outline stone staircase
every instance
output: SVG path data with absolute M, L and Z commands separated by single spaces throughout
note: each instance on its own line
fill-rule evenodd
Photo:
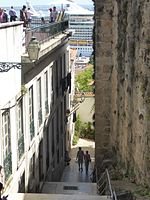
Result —
M 9 194 L 8 200 L 113 200 L 109 197 L 111 196 L 107 196 L 99 195 L 97 192 L 97 185 L 96 183 L 92 183 L 90 179 L 90 175 L 93 169 L 93 161 L 90 165 L 88 174 L 85 173 L 84 169 L 82 173 L 78 171 L 78 164 L 75 162 L 76 154 L 78 147 L 71 149 L 71 160 L 70 165 L 66 166 L 64 170 L 63 175 L 60 181 L 61 182 L 45 182 L 43 185 L 41 193 L 30 193 L 20 194 L 22 193 Z M 89 142 L 87 147 L 84 148 L 83 146 L 83 150 L 87 150 L 89 151 L 92 158 L 94 157 L 94 150 L 93 143 L 90 143 L 91 145 L 89 148 Z M 82 146 L 81 144 L 78 145 Z
M 97 193 L 97 187 L 96 183 L 69 182 L 45 182 L 43 186 L 42 193 L 13 193 L 9 194 L 8 200 L 111 200 L 111 198 L 106 196 L 99 196 Z
M 8 200 L 112 200 L 106 196 L 90 195 L 84 195 L 86 194 L 82 195 L 78 194 L 79 195 L 73 194 L 74 195 L 64 194 L 44 194 L 24 193 L 26 194 L 20 193 L 15 193 L 17 194 L 13 193 L 15 194 L 10 194 Z
M 106 196 L 99 196 L 97 193 L 97 185 L 96 183 L 76 182 L 45 182 L 43 188 L 42 193 L 46 193 L 48 192 L 54 195 L 55 194 L 57 198 L 57 195 L 60 195 L 64 200 L 69 198 L 71 200 L 76 200 L 74 199 L 83 200 L 106 200 L 111 199 Z

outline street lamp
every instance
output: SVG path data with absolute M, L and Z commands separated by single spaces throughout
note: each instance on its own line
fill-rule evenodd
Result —
M 27 50 L 29 57 L 30 60 L 33 61 L 38 59 L 40 50 L 40 46 L 39 42 L 36 38 L 36 37 L 33 36 L 30 41 L 27 47 Z
M 29 59 L 32 61 L 34 61 L 38 59 L 40 50 L 40 46 L 39 41 L 35 38 L 37 37 L 32 37 L 27 47 L 27 53 L 28 51 Z M 9 70 L 13 68 L 16 69 L 21 69 L 21 63 L 17 62 L 0 62 L 0 72 L 8 72 Z

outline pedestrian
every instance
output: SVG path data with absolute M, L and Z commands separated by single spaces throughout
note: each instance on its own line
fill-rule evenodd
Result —
M 3 23 L 3 11 L 1 7 L 0 10 L 0 23 Z
M 86 174 L 88 174 L 89 163 L 91 162 L 90 154 L 89 154 L 87 150 L 85 156 L 84 154 L 85 167 Z
M 29 28 L 30 28 L 32 20 L 32 16 L 34 13 L 29 9 L 31 8 L 28 8 L 27 13 L 27 23 Z
M 66 165 L 67 165 L 71 164 L 69 163 L 71 160 L 71 159 L 67 150 L 65 152 L 65 159 Z
M 50 14 L 50 23 L 54 22 L 53 16 L 53 12 L 52 8 L 49 8 Z
M 8 22 L 8 16 L 5 9 L 5 12 L 1 7 L 0 10 L 0 23 L 4 23 Z
M 4 12 L 3 21 L 4 23 L 8 22 L 8 15 L 6 11 L 6 9 L 4 9 L 3 12 Z
M 79 171 L 81 170 L 82 173 L 83 170 L 83 166 L 84 154 L 84 150 L 83 152 L 81 147 L 79 147 L 79 149 L 77 153 L 76 160 L 78 161 Z
M 41 17 L 41 25 L 45 24 L 45 20 L 44 17 Z
M 23 7 L 20 11 L 20 20 L 24 22 L 23 26 L 26 27 L 27 25 L 28 20 L 27 19 L 27 14 L 26 7 L 24 4 Z
M 10 22 L 15 21 L 16 21 L 17 16 L 16 13 L 15 9 L 14 9 L 12 5 L 11 8 L 9 11 L 10 18 Z
M 52 12 L 53 21 L 55 22 L 58 14 L 58 11 L 57 11 L 55 6 L 54 5 Z

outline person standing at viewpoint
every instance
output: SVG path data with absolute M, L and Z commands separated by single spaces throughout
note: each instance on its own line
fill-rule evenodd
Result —
M 49 8 L 50 16 L 50 23 L 54 22 L 53 17 L 53 12 L 52 8 Z
M 27 10 L 27 22 L 29 29 L 31 27 L 32 17 L 34 14 L 29 7 Z
M 57 11 L 55 6 L 54 5 L 52 12 L 53 22 L 55 22 L 58 14 L 58 11 Z
M 80 146 L 79 149 L 77 153 L 76 160 L 78 161 L 79 171 L 81 170 L 82 173 L 83 169 L 83 164 L 84 156 L 84 152 Z
M 23 26 L 26 27 L 28 22 L 27 18 L 27 14 L 26 7 L 24 4 L 23 7 L 20 11 L 20 20 L 24 22 Z
M 15 21 L 16 21 L 17 16 L 16 13 L 15 9 L 14 9 L 12 5 L 10 11 L 9 9 L 10 22 Z

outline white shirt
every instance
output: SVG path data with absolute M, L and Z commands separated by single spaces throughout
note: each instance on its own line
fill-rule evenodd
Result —
M 27 10 L 27 19 L 31 19 L 33 14 L 34 13 L 30 10 Z

